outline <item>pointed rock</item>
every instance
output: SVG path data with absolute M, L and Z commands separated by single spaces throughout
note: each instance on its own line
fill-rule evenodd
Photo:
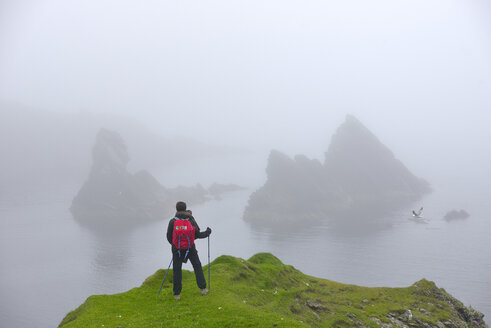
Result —
M 347 199 L 330 187 L 324 166 L 317 160 L 312 160 L 302 155 L 298 155 L 293 159 L 278 151 L 272 150 L 269 156 L 267 170 L 267 180 L 264 186 L 252 193 L 244 214 L 244 220 L 266 224 L 287 222 L 300 224 L 324 217 L 330 208 L 338 208 L 346 203 Z
M 350 195 L 354 203 L 353 206 L 365 211 L 375 212 L 379 209 L 384 211 L 396 209 L 402 206 L 406 206 L 422 197 L 422 195 L 430 191 L 429 183 L 413 175 L 402 162 L 395 158 L 394 154 L 370 131 L 359 121 L 355 117 L 348 115 L 345 121 L 337 130 L 333 137 L 325 158 L 326 173 L 330 178 L 332 183 L 336 189 Z
M 323 164 L 316 160 L 312 160 L 302 155 L 298 155 L 293 159 L 277 151 L 272 151 L 268 160 L 266 184 L 251 195 L 244 214 L 244 220 L 261 224 L 282 223 L 302 223 L 330 218 L 363 217 L 380 216 L 420 199 L 422 195 L 430 191 L 429 184 L 425 181 L 414 176 L 375 135 L 353 116 L 347 116 L 346 120 L 337 130 L 332 139 Z
M 93 163 L 87 180 L 74 198 L 70 209 L 74 217 L 79 221 L 98 228 L 102 227 L 113 228 L 120 226 L 133 226 L 149 220 L 168 219 L 175 210 L 175 203 L 179 200 L 184 200 L 190 204 L 199 204 L 212 199 L 210 191 L 199 185 L 192 187 L 179 186 L 174 188 L 166 188 L 159 183 L 155 177 L 145 170 L 132 174 L 127 171 L 127 165 L 130 159 L 125 143 L 121 136 L 116 132 L 105 129 L 101 129 L 97 135 L 95 144 L 92 151 Z M 236 190 L 240 186 L 215 184 L 213 188 L 213 196 L 217 197 L 224 193 Z
M 162 217 L 173 205 L 170 200 L 169 193 L 148 171 L 141 171 L 133 175 L 127 171 L 127 165 L 130 159 L 124 141 L 118 133 L 104 129 L 101 129 L 97 135 L 95 144 L 92 151 L 93 163 L 87 180 L 73 200 L 72 205 L 70 209 L 75 218 L 87 222 L 98 222 L 116 220 L 120 222 L 129 221 L 137 221 L 143 219 L 156 219 Z

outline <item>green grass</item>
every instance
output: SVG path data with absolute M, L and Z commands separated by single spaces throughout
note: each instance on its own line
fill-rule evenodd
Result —
M 174 301 L 172 293 L 172 271 L 168 274 L 166 282 L 161 294 L 156 296 L 166 270 L 160 270 L 145 280 L 141 286 L 120 294 L 91 296 L 78 308 L 67 315 L 61 323 L 61 327 L 122 327 L 282 327 L 378 327 L 384 323 L 404 322 L 405 316 L 409 308 L 413 316 L 404 323 L 415 323 L 417 327 L 432 327 L 450 321 L 460 327 L 483 327 L 483 321 L 469 322 L 479 317 L 480 313 L 464 306 L 430 281 L 422 280 L 407 288 L 370 288 L 344 284 L 305 275 L 291 266 L 285 265 L 271 254 L 259 253 L 247 260 L 228 256 L 221 256 L 212 263 L 212 287 L 208 295 L 202 297 L 196 284 L 193 272 L 183 271 L 183 288 L 180 301 Z

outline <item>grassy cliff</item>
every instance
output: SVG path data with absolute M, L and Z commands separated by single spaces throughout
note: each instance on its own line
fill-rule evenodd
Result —
M 370 288 L 344 284 L 305 275 L 291 266 L 285 264 L 269 253 L 259 253 L 247 260 L 228 256 L 221 256 L 212 263 L 212 283 L 210 293 L 202 297 L 196 285 L 193 272 L 183 271 L 183 289 L 180 301 L 174 301 L 172 294 L 172 273 L 170 272 L 161 294 L 156 296 L 166 270 L 159 270 L 151 276 L 139 287 L 120 294 L 91 296 L 78 308 L 66 315 L 59 327 L 139 327 L 346 327 L 449 327 L 487 327 L 480 312 L 465 306 L 442 289 L 437 288 L 434 283 L 423 279 L 406 288 Z

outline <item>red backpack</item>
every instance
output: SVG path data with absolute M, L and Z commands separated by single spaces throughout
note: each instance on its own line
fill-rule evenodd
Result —
M 187 250 L 192 247 L 194 243 L 195 235 L 195 228 L 190 221 L 185 219 L 181 219 L 176 217 L 176 221 L 174 222 L 173 235 L 173 245 L 179 250 L 177 251 L 183 250 Z

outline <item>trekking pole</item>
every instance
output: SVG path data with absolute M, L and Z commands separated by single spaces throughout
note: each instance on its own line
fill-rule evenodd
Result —
M 208 288 L 211 289 L 210 270 L 210 238 L 208 234 Z
M 173 261 L 173 258 L 172 258 L 169 265 L 166 273 L 163 280 L 159 290 L 158 295 L 158 297 L 160 293 L 165 281 L 167 275 L 169 271 L 171 265 Z

